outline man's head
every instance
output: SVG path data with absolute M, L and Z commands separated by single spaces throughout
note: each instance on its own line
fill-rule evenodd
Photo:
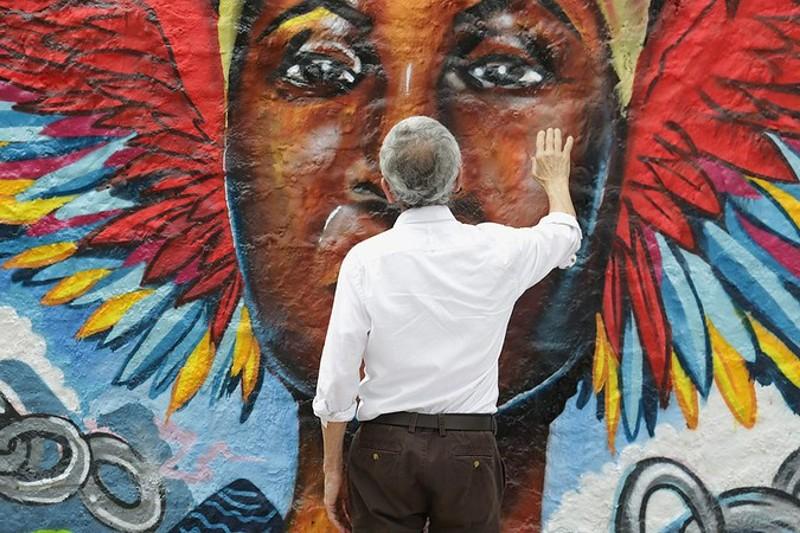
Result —
M 382 185 L 388 197 L 393 197 L 394 201 L 402 207 L 417 207 L 447 203 L 454 188 L 460 171 L 461 163 L 460 149 L 456 140 L 447 128 L 434 119 L 424 116 L 413 116 L 396 123 L 385 137 L 379 153 L 380 168 L 384 181 Z

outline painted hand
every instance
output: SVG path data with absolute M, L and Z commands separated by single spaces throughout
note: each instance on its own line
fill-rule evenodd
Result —
M 549 128 L 545 130 L 540 130 L 537 135 L 536 152 L 532 160 L 532 175 L 545 188 L 563 186 L 567 186 L 570 172 L 570 154 L 573 144 L 573 136 L 568 136 L 562 148 L 562 131 L 558 128 Z
M 350 533 L 350 527 L 349 518 L 344 500 L 343 487 L 344 474 L 343 467 L 325 473 L 324 488 L 324 503 L 329 521 L 336 527 L 337 531 L 344 533 Z

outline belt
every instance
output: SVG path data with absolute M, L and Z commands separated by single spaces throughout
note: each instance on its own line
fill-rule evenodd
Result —
M 385 413 L 371 419 L 359 423 L 376 423 L 408 427 L 409 432 L 414 432 L 417 427 L 438 429 L 441 436 L 445 435 L 445 429 L 456 430 L 492 431 L 495 435 L 497 431 L 497 422 L 495 413 L 447 413 L 429 414 L 406 411 Z

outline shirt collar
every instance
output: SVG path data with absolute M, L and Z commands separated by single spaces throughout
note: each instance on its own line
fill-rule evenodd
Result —
M 448 221 L 455 221 L 456 219 L 447 205 L 431 205 L 427 206 L 409 208 L 401 212 L 394 224 L 395 227 L 399 225 L 407 224 Z

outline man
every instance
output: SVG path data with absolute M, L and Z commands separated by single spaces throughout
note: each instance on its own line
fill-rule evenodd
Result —
M 421 531 L 429 518 L 431 531 L 497 532 L 500 528 L 500 509 L 505 483 L 505 466 L 495 441 L 498 391 L 498 361 L 515 301 L 554 268 L 571 267 L 582 238 L 569 191 L 571 136 L 563 145 L 559 128 L 538 132 L 532 173 L 547 195 L 550 212 L 533 227 L 516 228 L 493 223 L 465 224 L 456 220 L 447 206 L 451 193 L 461 187 L 461 154 L 455 138 L 439 121 L 418 115 L 400 121 L 389 131 L 380 149 L 381 186 L 388 201 L 403 209 L 392 228 L 354 245 L 342 261 L 321 360 L 313 409 L 323 425 L 325 485 L 325 504 L 330 520 L 344 530 L 336 505 L 343 482 L 343 440 L 346 424 L 356 415 L 360 423 L 348 453 L 348 486 L 353 532 Z M 358 373 L 363 359 L 364 379 Z

